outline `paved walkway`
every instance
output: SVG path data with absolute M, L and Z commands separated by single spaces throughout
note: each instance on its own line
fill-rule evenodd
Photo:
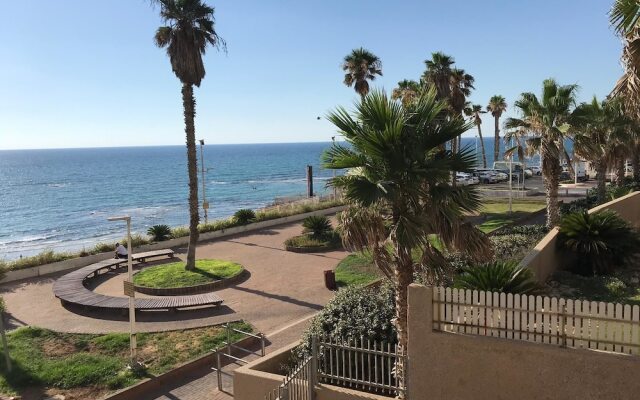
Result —
M 301 232 L 300 223 L 295 223 L 200 245 L 197 250 L 198 258 L 218 258 L 234 261 L 244 265 L 251 275 L 247 280 L 238 285 L 215 292 L 224 300 L 223 307 L 181 311 L 172 314 L 165 312 L 137 312 L 138 331 L 164 331 L 212 325 L 234 320 L 242 319 L 251 322 L 260 332 L 270 332 L 298 320 L 320 309 L 334 294 L 324 287 L 323 271 L 334 267 L 347 253 L 343 251 L 335 251 L 319 254 L 300 254 L 283 251 L 284 240 Z M 84 333 L 128 332 L 128 318 L 118 313 L 110 313 L 63 307 L 52 293 L 52 285 L 57 276 L 2 285 L 0 291 L 6 302 L 12 326 L 33 325 L 58 331 Z M 121 296 L 124 273 L 103 277 L 94 289 L 101 293 Z M 182 258 L 186 249 L 178 249 L 178 256 Z

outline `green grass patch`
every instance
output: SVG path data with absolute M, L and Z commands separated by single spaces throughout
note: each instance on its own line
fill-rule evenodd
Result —
M 17 329 L 7 335 L 9 350 L 14 368 L 12 372 L 8 373 L 4 362 L 0 363 L 0 393 L 7 395 L 21 394 L 27 387 L 55 388 L 62 392 L 77 389 L 94 389 L 95 398 L 101 397 L 104 393 L 131 385 L 143 377 L 135 375 L 126 369 L 129 353 L 129 334 L 92 335 L 60 333 L 40 328 L 26 327 Z M 140 360 L 144 362 L 150 375 L 156 375 L 167 371 L 184 362 L 207 353 L 221 344 L 226 338 L 226 331 L 219 327 L 208 327 L 195 329 L 171 332 L 138 334 L 138 352 Z M 236 329 L 252 332 L 251 326 L 245 323 L 234 323 Z M 236 341 L 242 338 L 240 334 L 232 333 L 232 340 Z
M 336 283 L 338 287 L 342 287 L 354 285 L 364 285 L 372 282 L 382 277 L 384 275 L 373 264 L 372 258 L 370 254 L 357 252 L 349 255 L 339 262 L 335 270 Z
M 546 206 L 544 202 L 520 199 L 512 201 L 512 213 L 509 213 L 509 206 L 508 201 L 498 201 L 492 200 L 488 201 L 484 201 L 480 213 L 484 218 L 484 221 L 478 225 L 478 228 L 485 233 L 489 233 L 545 208 Z
M 209 259 L 196 260 L 196 268 L 192 271 L 185 270 L 185 263 L 181 261 L 146 268 L 134 275 L 134 283 L 139 286 L 158 288 L 184 287 L 204 284 L 223 279 L 232 277 L 240 273 L 243 269 L 241 265 L 230 261 Z

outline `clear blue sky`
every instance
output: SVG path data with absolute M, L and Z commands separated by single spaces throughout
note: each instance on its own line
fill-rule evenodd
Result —
M 470 99 L 485 106 L 491 94 L 503 94 L 510 106 L 522 91 L 539 92 L 543 78 L 554 77 L 561 83 L 579 83 L 581 100 L 587 100 L 593 95 L 606 96 L 620 74 L 620 43 L 608 26 L 607 16 L 612 0 L 546 0 L 528 1 L 496 0 L 451 2 L 431 0 L 394 1 L 334 0 L 205 0 L 216 8 L 217 30 L 228 42 L 228 55 L 210 50 L 205 59 L 207 75 L 197 92 L 196 135 L 210 143 L 239 143 L 329 141 L 335 129 L 327 122 L 315 119 L 337 105 L 351 105 L 357 95 L 342 84 L 341 60 L 352 48 L 364 46 L 382 58 L 384 75 L 374 83 L 390 91 L 401 78 L 418 78 L 424 68 L 423 62 L 435 50 L 455 56 L 456 64 L 476 77 L 476 89 Z M 180 88 L 163 50 L 156 48 L 152 39 L 159 22 L 158 10 L 151 7 L 148 0 L 22 0 L 3 3 L 0 36 L 0 139 L 1 149 L 112 146 L 167 145 L 184 143 Z M 485 116 L 484 133 L 493 133 L 491 116 Z

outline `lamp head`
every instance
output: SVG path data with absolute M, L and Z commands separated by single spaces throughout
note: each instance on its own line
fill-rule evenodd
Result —
M 204 139 L 200 139 L 200 141 L 199 139 L 200 145 L 204 145 L 205 143 L 204 144 Z
M 116 216 L 107 218 L 108 221 L 130 221 L 131 217 L 127 215 L 123 215 L 125 216 Z

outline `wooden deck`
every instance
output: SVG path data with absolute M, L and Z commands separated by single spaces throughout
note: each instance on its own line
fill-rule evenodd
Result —
M 129 299 L 125 297 L 108 296 L 93 292 L 85 286 L 87 280 L 105 272 L 127 266 L 127 259 L 108 259 L 76 270 L 61 277 L 53 284 L 54 295 L 64 303 L 74 304 L 91 308 L 129 310 Z M 224 301 L 212 292 L 198 295 L 180 296 L 168 296 L 148 298 L 135 298 L 135 310 L 174 310 L 184 308 L 203 306 L 218 306 Z M 173 257 L 173 250 L 160 250 L 132 255 L 133 260 L 143 262 L 150 258 L 165 256 Z

